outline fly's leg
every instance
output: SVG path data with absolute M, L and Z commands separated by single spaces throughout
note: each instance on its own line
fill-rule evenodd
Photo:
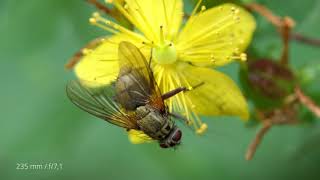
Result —
M 162 99 L 164 100 L 170 98 L 179 93 L 182 92 L 190 91 L 195 89 L 199 87 L 205 83 L 203 82 L 200 83 L 190 88 L 183 87 L 179 87 L 166 93 L 162 95 Z
M 172 112 L 171 112 L 168 114 L 174 118 L 181 120 L 187 124 L 189 124 L 189 120 L 185 117 L 179 114 Z
M 189 125 L 191 125 L 191 121 L 189 120 L 185 117 L 179 114 L 172 112 L 170 112 L 169 115 L 174 118 L 175 118 L 184 122 L 184 125 L 187 125 L 184 127 L 190 128 L 192 130 L 191 126 Z
M 162 99 L 164 100 L 170 98 L 175 95 L 183 91 L 184 92 L 189 90 L 185 87 L 180 87 L 178 88 L 177 88 L 166 93 L 162 95 Z

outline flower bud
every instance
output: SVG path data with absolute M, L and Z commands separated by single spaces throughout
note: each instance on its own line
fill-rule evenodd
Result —
M 251 86 L 255 89 L 262 95 L 268 98 L 277 99 L 281 99 L 293 92 L 293 88 L 295 84 L 295 80 L 294 75 L 288 67 L 281 65 L 274 61 L 266 59 L 259 59 L 261 60 L 250 61 L 248 67 L 248 81 Z

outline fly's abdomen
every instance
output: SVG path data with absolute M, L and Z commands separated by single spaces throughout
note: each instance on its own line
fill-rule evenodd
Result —
M 139 115 L 139 121 L 138 119 L 137 123 L 141 130 L 151 137 L 158 140 L 162 140 L 166 138 L 170 132 L 173 126 L 174 125 L 172 121 L 170 121 L 168 117 L 161 115 L 159 112 L 155 111 L 151 108 L 149 108 L 145 106 L 141 106 L 136 110 L 138 117 Z

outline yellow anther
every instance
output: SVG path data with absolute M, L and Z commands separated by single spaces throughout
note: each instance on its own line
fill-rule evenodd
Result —
M 238 8 L 232 7 L 231 8 L 232 13 L 236 15 L 239 14 L 240 10 Z
M 202 2 L 202 0 L 198 0 L 198 1 L 190 16 L 191 17 L 193 17 L 196 13 L 198 9 Z
M 96 24 L 97 23 L 97 19 L 92 17 L 93 18 L 89 18 L 89 22 L 92 24 Z
M 206 10 L 206 6 L 202 5 L 204 6 L 201 6 L 201 12 L 205 11 Z
M 101 17 L 99 13 L 97 12 L 95 12 L 91 15 L 95 18 L 100 18 Z
M 122 7 L 126 10 L 128 10 L 129 7 L 127 3 Z
M 240 60 L 242 61 L 246 61 L 247 59 L 247 55 L 245 53 L 241 53 L 240 56 Z
M 198 135 L 201 135 L 205 133 L 208 128 L 207 124 L 206 123 L 202 123 L 200 127 L 200 128 L 197 129 L 196 132 Z
M 85 49 L 81 49 L 83 50 L 81 51 L 83 55 L 86 55 L 92 52 L 93 51 L 87 48 L 83 48 Z
M 213 62 L 217 61 L 216 60 L 216 59 L 213 54 L 210 56 L 210 61 Z

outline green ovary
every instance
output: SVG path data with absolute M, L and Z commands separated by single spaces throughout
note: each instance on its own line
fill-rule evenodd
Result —
M 171 64 L 177 61 L 177 52 L 175 47 L 173 43 L 169 42 L 166 42 L 161 45 L 154 48 L 153 49 L 153 55 L 152 55 L 156 62 L 160 64 Z

